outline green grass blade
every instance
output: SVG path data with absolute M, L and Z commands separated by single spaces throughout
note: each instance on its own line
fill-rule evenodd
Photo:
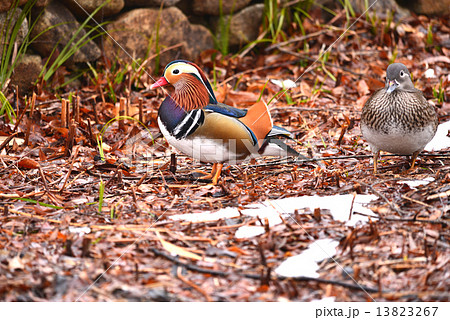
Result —
M 56 209 L 64 209 L 64 207 L 57 206 L 49 204 L 32 199 L 26 198 L 22 198 L 18 197 L 16 198 L 11 198 L 13 199 L 27 202 L 29 203 L 38 204 L 45 207 Z
M 105 185 L 102 179 L 100 177 L 99 190 L 99 197 L 98 208 L 98 212 L 101 213 L 102 211 L 104 199 L 104 191 Z

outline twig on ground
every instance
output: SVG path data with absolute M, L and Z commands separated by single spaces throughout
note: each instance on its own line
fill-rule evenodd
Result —
M 269 278 L 272 281 L 278 281 L 283 280 L 290 279 L 301 282 L 308 282 L 308 281 L 334 285 L 339 286 L 350 289 L 369 292 L 371 293 L 375 292 L 379 292 L 378 288 L 373 288 L 350 283 L 332 280 L 318 278 L 304 277 L 292 277 L 277 276 Z M 149 248 L 155 255 L 163 257 L 179 265 L 184 267 L 189 270 L 211 275 L 223 277 L 227 277 L 233 274 L 232 272 L 220 271 L 209 269 L 201 268 L 191 264 L 180 262 L 177 257 L 174 257 L 155 248 Z M 240 275 L 246 278 L 257 280 L 261 279 L 261 274 L 251 274 L 236 272 Z

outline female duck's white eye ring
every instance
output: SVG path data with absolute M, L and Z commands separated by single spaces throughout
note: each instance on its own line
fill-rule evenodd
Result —
M 400 72 L 400 76 L 403 77 L 407 74 L 402 70 Z
M 180 73 L 179 69 L 174 69 L 172 72 L 172 74 L 176 74 L 175 75 Z

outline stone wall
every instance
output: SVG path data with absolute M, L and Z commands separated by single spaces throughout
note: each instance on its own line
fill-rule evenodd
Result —
M 144 59 L 163 51 L 160 62 L 163 65 L 176 58 L 195 60 L 202 51 L 214 48 L 214 36 L 219 34 L 220 8 L 220 0 L 111 0 L 94 15 L 95 22 L 109 22 L 104 29 L 107 34 L 101 40 L 89 41 L 68 60 L 66 65 L 96 61 L 103 55 L 113 61 L 118 57 L 126 61 L 138 58 Z M 26 91 L 34 79 L 26 78 L 33 76 L 43 68 L 43 63 L 56 47 L 56 55 L 70 40 L 82 22 L 102 4 L 105 0 L 37 0 L 32 17 L 38 20 L 32 31 L 31 37 L 43 33 L 31 46 L 32 52 L 24 59 L 23 64 L 18 70 L 30 70 L 27 74 L 19 77 L 15 75 L 14 79 L 22 79 L 17 83 Z M 234 48 L 241 47 L 259 37 L 264 11 L 264 0 L 222 0 L 222 18 L 226 19 L 230 18 L 229 45 Z M 399 4 L 418 13 L 448 15 L 450 10 L 450 0 L 397 0 Z M 402 9 L 392 0 L 379 0 L 378 10 L 393 8 L 396 12 Z M 0 0 L 0 23 L 11 5 L 12 0 Z M 356 11 L 364 10 L 364 0 L 351 0 Z M 338 0 L 316 0 L 324 5 L 338 5 Z M 19 0 L 19 5 L 24 5 L 27 0 Z M 77 40 L 84 35 L 84 31 L 78 35 Z

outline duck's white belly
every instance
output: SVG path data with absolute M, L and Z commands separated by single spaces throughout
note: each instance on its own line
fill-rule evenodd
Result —
M 217 163 L 226 162 L 230 164 L 234 164 L 243 161 L 241 160 L 236 160 L 237 156 L 232 147 L 228 148 L 229 144 L 225 144 L 220 140 L 208 139 L 201 137 L 197 137 L 181 139 L 177 139 L 169 133 L 158 117 L 158 124 L 161 131 L 168 143 L 186 155 L 202 162 Z
M 392 130 L 388 134 L 380 132 L 362 124 L 361 126 L 361 130 L 364 137 L 370 145 L 373 151 L 376 152 L 380 150 L 404 155 L 410 155 L 415 152 L 423 150 L 425 146 L 433 137 L 435 133 L 432 125 L 428 126 L 423 129 L 423 130 L 415 132 L 410 132 L 406 133 L 402 131 Z

